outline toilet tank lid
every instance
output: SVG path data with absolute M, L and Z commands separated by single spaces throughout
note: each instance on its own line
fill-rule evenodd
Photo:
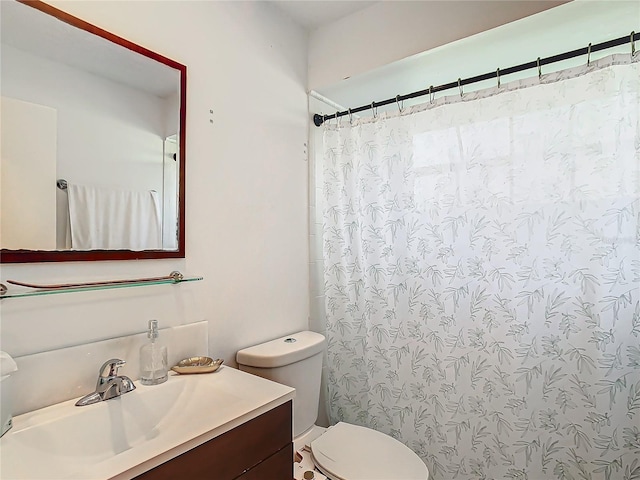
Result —
M 303 360 L 323 351 L 325 344 L 325 337 L 319 333 L 308 331 L 305 331 L 289 335 L 264 343 L 243 349 L 237 352 L 236 359 L 237 363 L 241 365 L 263 368 L 272 368 L 279 367 Z

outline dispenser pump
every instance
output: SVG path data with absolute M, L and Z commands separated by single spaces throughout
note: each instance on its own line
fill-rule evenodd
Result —
M 158 331 L 158 324 L 157 320 L 149 320 L 148 325 L 148 331 L 147 335 L 153 342 L 159 336 Z
M 165 382 L 168 378 L 168 362 L 167 347 L 161 344 L 157 340 L 159 336 L 157 320 L 149 320 L 147 336 L 151 341 L 140 348 L 140 364 L 141 368 L 140 377 L 140 382 L 144 385 L 156 385 Z

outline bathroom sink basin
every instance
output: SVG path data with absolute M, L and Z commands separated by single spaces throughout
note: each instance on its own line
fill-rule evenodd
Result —
M 137 389 L 117 398 L 78 408 L 72 400 L 15 417 L 13 429 L 0 439 L 1 479 L 49 480 L 67 478 L 89 479 L 130 478 L 194 447 L 262 413 L 261 409 L 274 401 L 274 397 L 292 396 L 292 389 L 270 382 L 255 383 L 261 379 L 227 367 L 214 374 L 181 376 L 172 374 L 166 383 L 154 386 L 144 386 L 135 381 Z M 264 396 L 264 388 L 272 391 Z

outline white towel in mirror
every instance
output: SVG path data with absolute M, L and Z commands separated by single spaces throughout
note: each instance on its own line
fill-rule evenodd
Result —
M 102 249 L 115 250 L 124 249 L 137 251 L 162 248 L 161 231 L 161 215 L 156 191 L 133 191 L 69 184 L 67 189 L 68 195 L 71 238 L 71 248 L 75 250 L 87 250 Z

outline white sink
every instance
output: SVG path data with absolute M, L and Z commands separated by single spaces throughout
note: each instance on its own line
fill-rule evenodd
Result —
M 293 389 L 224 366 L 217 373 L 196 375 L 171 375 L 166 383 L 155 386 L 144 386 L 136 382 L 136 390 L 117 398 L 78 408 L 72 400 L 35 411 L 14 418 L 14 426 L 0 441 L 0 479 L 50 480 L 67 478 L 88 479 L 131 478 L 220 434 L 284 402 L 293 397 Z

